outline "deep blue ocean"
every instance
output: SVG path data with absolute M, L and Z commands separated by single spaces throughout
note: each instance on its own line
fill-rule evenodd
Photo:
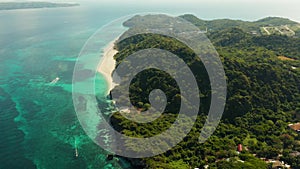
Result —
M 0 11 L 0 134 L 0 169 L 30 168 L 52 169 L 75 168 L 121 168 L 119 160 L 105 161 L 108 153 L 92 142 L 80 126 L 73 108 L 72 95 L 72 75 L 76 59 L 87 39 L 97 30 L 114 19 L 130 14 L 149 11 L 169 13 L 173 14 L 194 13 L 203 18 L 213 18 L 223 14 L 209 13 L 210 9 L 198 6 L 187 10 L 183 8 L 175 7 L 165 9 L 157 7 L 150 8 L 116 6 L 110 5 L 102 6 L 100 2 L 96 6 L 90 5 L 83 5 L 78 7 L 45 9 L 35 9 Z M 97 80 L 99 93 L 105 93 L 107 86 L 103 77 L 99 75 Z M 79 154 L 78 158 L 75 157 L 75 141 Z M 254 16 L 244 18 L 248 19 L 258 19 L 258 13 Z M 54 84 L 49 83 L 57 77 L 61 78 Z M 243 17 L 236 14 L 236 18 Z

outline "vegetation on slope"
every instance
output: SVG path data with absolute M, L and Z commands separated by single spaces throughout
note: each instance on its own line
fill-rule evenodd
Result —
M 281 27 L 282 26 L 287 26 L 289 31 L 288 36 L 291 32 L 291 30 L 296 33 L 294 34 L 299 37 L 300 25 L 299 23 L 292 21 L 286 18 L 272 17 L 268 17 L 254 22 L 238 20 L 222 19 L 213 20 L 209 21 L 199 19 L 193 15 L 187 14 L 185 15 L 179 16 L 191 22 L 197 26 L 202 30 L 205 30 L 206 28 L 210 31 L 220 31 L 233 28 L 237 28 L 241 29 L 245 32 L 250 33 L 256 35 L 266 34 L 265 30 L 261 28 L 266 27 L 268 27 L 276 29 Z M 274 31 L 277 32 L 278 34 L 278 31 Z
M 251 22 L 238 21 L 230 24 L 233 28 L 217 29 L 216 22 L 223 26 L 222 21 L 211 21 L 214 25 L 216 31 L 211 31 L 207 34 L 219 53 L 225 69 L 228 86 L 228 92 L 225 111 L 221 122 L 212 137 L 202 144 L 198 142 L 199 134 L 205 121 L 209 106 L 210 94 L 210 88 L 207 74 L 200 60 L 195 59 L 195 54 L 186 46 L 172 38 L 150 34 L 138 35 L 117 43 L 118 53 L 115 57 L 118 64 L 127 56 L 139 50 L 153 47 L 167 50 L 181 57 L 189 66 L 197 79 L 198 86 L 201 86 L 200 94 L 202 100 L 198 117 L 190 133 L 175 147 L 163 154 L 154 157 L 137 160 L 144 162 L 142 167 L 153 168 L 189 168 L 209 166 L 209 168 L 246 168 L 253 169 L 270 167 L 261 158 L 282 160 L 296 168 L 300 168 L 300 156 L 293 155 L 294 152 L 300 152 L 300 134 L 290 129 L 288 124 L 298 122 L 300 113 L 300 39 L 291 37 L 274 35 L 270 36 L 260 36 L 249 34 L 243 27 Z M 168 104 L 163 115 L 152 123 L 138 124 L 126 119 L 119 113 L 115 113 L 111 119 L 112 125 L 119 131 L 127 135 L 137 137 L 150 137 L 165 130 L 175 121 L 178 111 L 177 105 L 180 101 L 180 91 L 172 78 L 167 74 L 154 69 L 149 69 L 138 74 L 131 84 L 131 101 L 137 109 L 146 110 L 149 106 L 148 95 L 150 91 L 158 87 L 166 93 L 168 100 Z M 188 15 L 190 21 L 201 28 L 202 21 Z M 238 144 L 242 144 L 245 148 L 239 155 L 236 151 Z M 292 58 L 295 60 L 283 60 L 277 59 L 280 55 Z M 271 17 L 256 23 L 266 22 L 274 24 Z M 157 85 L 157 81 L 163 81 L 166 83 Z M 121 91 L 125 89 L 117 88 L 113 90 Z M 143 151 L 132 148 L 131 151 Z M 129 147 L 133 145 L 123 144 Z

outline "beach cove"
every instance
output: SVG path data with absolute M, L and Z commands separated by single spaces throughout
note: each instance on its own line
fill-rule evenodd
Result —
M 104 48 L 102 58 L 98 66 L 98 67 L 97 71 L 104 77 L 107 83 L 108 89 L 106 94 L 108 95 L 111 90 L 117 85 L 118 85 L 114 80 L 112 74 L 113 76 L 113 72 L 116 66 L 116 62 L 113 56 L 119 52 L 115 49 L 115 42 L 116 44 L 117 40 L 115 40 L 111 42 Z

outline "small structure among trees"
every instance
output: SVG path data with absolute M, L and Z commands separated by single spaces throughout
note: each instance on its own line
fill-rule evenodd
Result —
M 243 147 L 242 144 L 238 144 L 237 150 L 238 152 L 242 152 L 243 151 Z
M 289 127 L 294 130 L 298 132 L 300 132 L 300 123 L 295 123 L 297 124 L 290 124 Z

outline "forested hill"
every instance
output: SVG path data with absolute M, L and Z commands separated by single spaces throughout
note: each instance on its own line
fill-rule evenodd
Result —
M 289 124 L 300 122 L 300 37 L 277 34 L 270 35 L 249 33 L 250 25 L 260 25 L 269 24 L 276 25 L 287 24 L 291 25 L 295 23 L 286 19 L 268 18 L 256 22 L 232 21 L 227 20 L 205 21 L 201 20 L 191 15 L 182 16 L 200 27 L 207 26 L 208 30 L 207 35 L 215 47 L 219 54 L 225 70 L 227 82 L 227 97 L 225 111 L 221 122 L 213 135 L 205 143 L 201 144 L 197 141 L 206 117 L 207 111 L 209 107 L 210 91 L 209 81 L 202 63 L 196 59 L 194 53 L 186 46 L 177 40 L 164 36 L 149 34 L 138 35 L 117 43 L 119 53 L 115 55 L 118 65 L 127 56 L 142 49 L 153 48 L 165 49 L 181 57 L 188 65 L 195 76 L 198 84 L 201 88 L 200 92 L 201 102 L 199 114 L 197 120 L 188 136 L 175 147 L 163 154 L 154 157 L 141 159 L 129 159 L 137 169 L 143 167 L 150 168 L 177 169 L 200 168 L 207 166 L 212 169 L 233 169 L 237 168 L 254 169 L 272 168 L 275 164 L 266 161 L 277 161 L 276 163 L 283 161 L 295 168 L 300 168 L 300 133 L 290 128 Z M 165 92 L 168 100 L 167 108 L 159 119 L 151 123 L 141 124 L 135 123 L 126 119 L 119 113 L 115 113 L 111 119 L 111 124 L 119 131 L 129 136 L 140 137 L 149 137 L 160 133 L 170 127 L 176 118 L 180 101 L 180 92 L 177 85 L 168 74 L 151 69 L 140 73 L 132 82 L 130 87 L 131 95 L 131 102 L 142 112 L 150 107 L 148 98 L 149 92 L 154 89 L 159 88 Z M 123 143 L 131 151 L 144 151 L 135 149 L 134 145 Z M 243 151 L 238 154 L 236 150 L 240 143 L 243 147 Z M 117 87 L 115 92 L 122 92 L 122 87 Z M 140 20 L 148 20 L 146 15 Z M 281 24 L 274 21 L 285 21 Z M 156 83 L 164 81 L 168 84 Z
M 215 46 L 222 47 L 227 47 L 245 49 L 250 49 L 254 47 L 258 48 L 259 47 L 267 49 L 272 51 L 278 56 L 284 55 L 285 56 L 294 59 L 300 60 L 299 50 L 300 44 L 300 38 L 284 36 L 284 35 L 254 36 L 250 34 L 239 28 L 231 28 L 227 29 L 218 31 L 213 31 L 208 34 L 209 39 L 213 42 Z
M 278 34 L 292 36 L 300 36 L 300 24 L 296 22 L 286 18 L 274 17 L 269 17 L 252 22 L 248 21 L 237 20 L 225 19 L 221 19 L 211 20 L 209 21 L 200 19 L 191 14 L 187 14 L 185 15 L 179 16 L 191 22 L 197 26 L 202 30 L 204 30 L 208 29 L 208 31 L 220 31 L 225 29 L 234 28 L 239 28 L 246 32 L 258 35 Z

